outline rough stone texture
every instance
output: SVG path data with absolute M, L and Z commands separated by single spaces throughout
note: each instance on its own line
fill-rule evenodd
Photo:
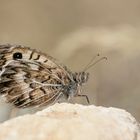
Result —
M 73 105 L 73 104 L 62 103 L 60 104 L 56 104 L 32 115 L 26 115 L 15 118 L 1 124 L 0 127 L 0 140 L 140 140 L 140 129 L 139 125 L 134 118 L 129 113 L 124 110 L 119 109 L 110 107 L 110 108 L 101 107 L 97 107 L 93 105 L 89 106 L 78 105 L 78 104 Z

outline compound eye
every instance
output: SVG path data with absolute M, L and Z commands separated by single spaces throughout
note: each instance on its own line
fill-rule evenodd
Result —
M 22 53 L 21 52 L 17 52 L 13 54 L 13 58 L 14 60 L 21 59 L 22 59 Z

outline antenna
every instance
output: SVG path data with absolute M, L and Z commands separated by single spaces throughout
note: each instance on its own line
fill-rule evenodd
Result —
M 96 64 L 103 60 L 107 60 L 107 57 L 103 57 L 99 59 L 92 64 L 93 60 L 95 60 L 96 57 L 100 55 L 98 54 L 93 58 L 92 58 L 89 64 L 84 68 L 84 72 L 91 68 L 92 67 Z
M 87 68 L 88 70 L 88 68 L 95 59 L 99 56 L 100 56 L 99 52 L 96 56 L 93 56 L 93 57 L 85 67 L 83 71 L 85 71 Z

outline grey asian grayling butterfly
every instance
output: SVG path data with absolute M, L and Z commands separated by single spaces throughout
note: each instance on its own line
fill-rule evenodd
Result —
M 86 83 L 89 77 L 89 73 L 85 72 L 86 71 L 78 72 L 72 72 L 65 66 L 56 61 L 57 60 L 48 55 L 33 49 L 19 45 L 12 45 L 8 44 L 6 45 L 0 45 L 0 94 L 7 100 L 5 101 L 12 104 L 16 107 L 20 108 L 24 108 L 38 106 L 44 106 L 49 105 L 52 103 L 59 101 L 60 98 L 70 99 L 71 97 L 82 96 L 86 98 L 88 103 L 89 101 L 87 95 L 82 95 L 80 91 L 83 84 Z M 89 64 L 87 68 L 93 66 Z

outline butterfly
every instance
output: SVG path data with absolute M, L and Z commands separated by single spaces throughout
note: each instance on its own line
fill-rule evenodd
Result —
M 0 45 L 0 94 L 4 98 L 6 102 L 10 103 L 16 107 L 18 108 L 39 107 L 46 106 L 56 102 L 63 98 L 67 100 L 71 99 L 73 97 L 81 97 L 81 96 L 86 98 L 89 104 L 89 100 L 87 95 L 82 95 L 81 93 L 81 89 L 82 85 L 86 83 L 88 81 L 89 77 L 89 73 L 84 71 L 80 72 L 73 72 L 70 70 L 64 65 L 58 62 L 57 60 L 50 56 L 34 49 L 19 45 L 13 45 L 8 44 L 4 45 Z

